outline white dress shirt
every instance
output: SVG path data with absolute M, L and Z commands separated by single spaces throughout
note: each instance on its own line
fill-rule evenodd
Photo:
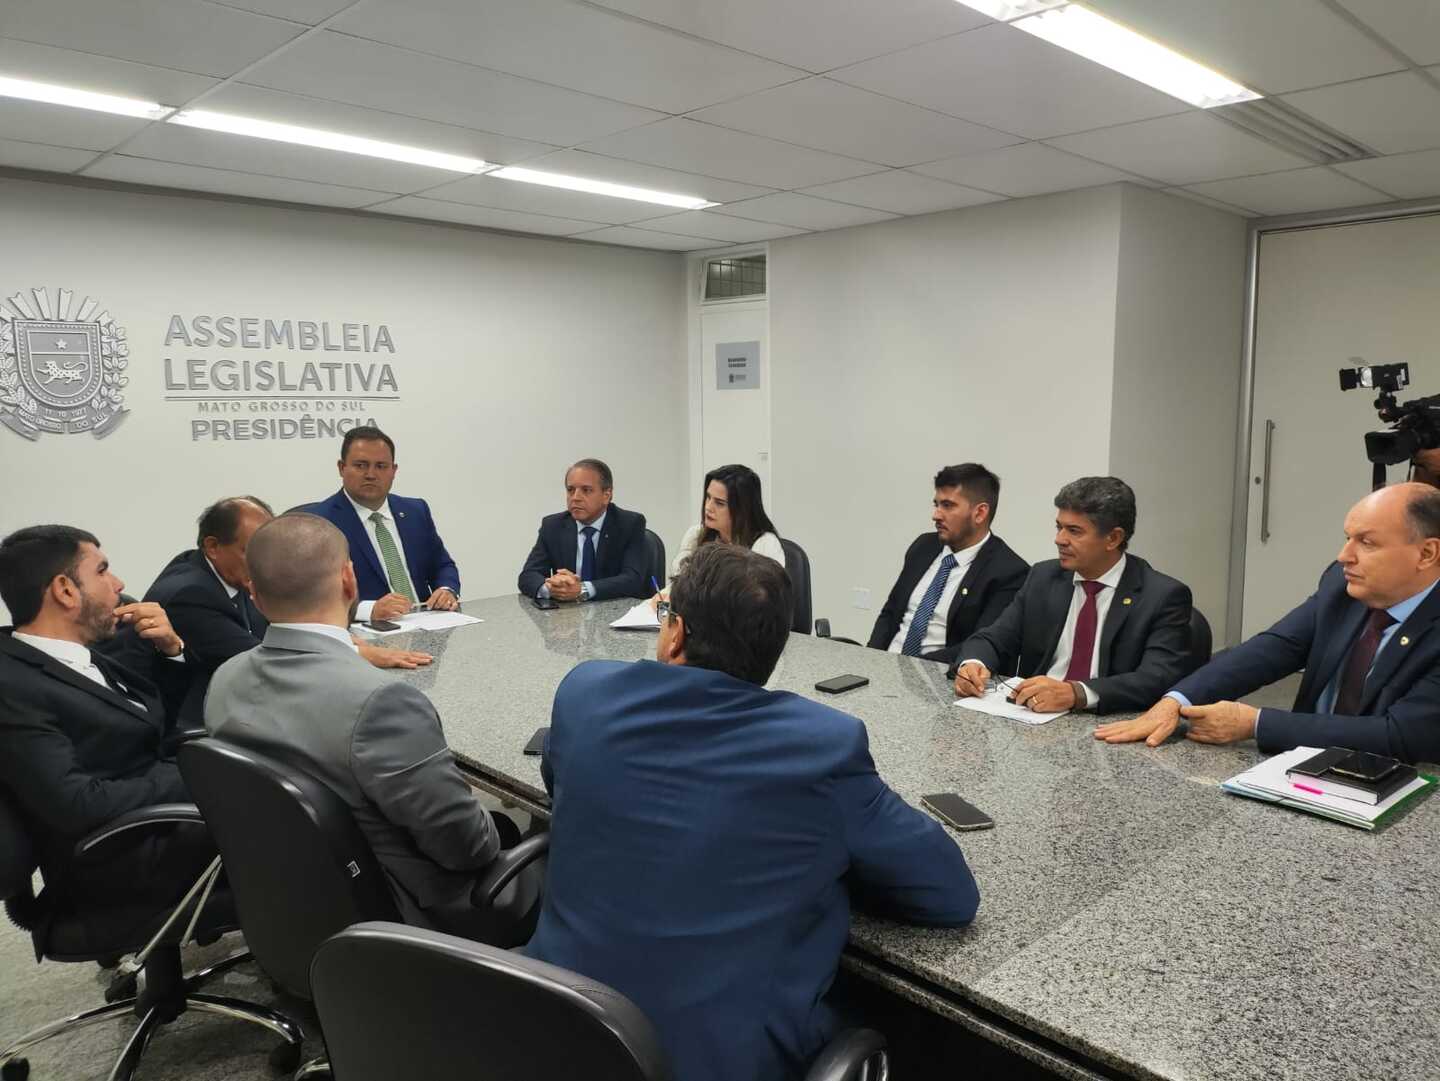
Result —
M 592 522 L 584 523 L 572 519 L 576 532 L 576 551 L 575 568 L 577 576 L 583 564 L 584 544 L 585 539 L 584 530 L 588 527 L 596 530 L 592 540 L 596 556 L 596 569 L 598 573 L 598 557 L 604 521 L 608 513 L 608 509 Z M 595 588 L 591 580 L 582 581 L 581 600 L 592 600 L 595 594 Z M 547 584 L 542 584 L 537 595 L 545 599 L 551 595 Z
M 900 653 L 911 626 L 916 609 L 933 582 L 946 555 L 954 555 L 955 562 L 930 619 L 921 647 L 922 654 L 943 648 L 946 643 L 949 612 L 961 583 L 980 550 L 990 537 L 988 532 L 978 543 L 954 553 L 945 545 L 918 582 L 909 599 L 906 611 L 899 627 L 888 648 L 891 653 Z
M 234 600 L 239 592 L 238 588 L 231 585 L 223 579 L 218 571 L 208 557 L 204 557 L 207 564 L 216 578 L 221 584 L 230 600 Z
M 1047 674 L 1051 679 L 1064 680 L 1069 667 L 1074 645 L 1077 620 L 1087 595 L 1080 584 L 1085 580 L 1077 573 L 1073 575 L 1072 599 L 1064 627 L 1057 645 L 1053 663 Z M 1094 650 L 1087 666 L 1089 679 L 1096 677 L 1101 640 L 1107 616 L 1128 559 L 1123 553 L 1120 560 L 1108 571 L 1096 580 L 1106 587 L 1098 592 L 1095 598 L 1096 608 L 1096 630 Z M 1081 682 L 1087 701 L 1076 706 L 1092 709 L 1099 705 L 1099 697 L 1086 683 Z
M 379 544 L 375 523 L 370 519 L 370 515 L 376 512 L 358 503 L 345 491 L 345 496 L 350 502 L 362 522 L 375 554 L 380 567 L 388 582 L 389 573 L 384 556 Z M 386 527 L 392 538 L 403 565 L 408 569 L 408 565 L 399 529 L 387 499 L 377 510 L 384 520 Z M 360 601 L 355 616 L 356 621 L 368 621 L 371 617 L 375 601 Z M 391 592 L 402 593 L 390 583 Z M 417 598 L 417 602 L 422 603 L 426 598 Z M 413 590 L 413 581 L 409 587 Z
M 275 623 L 270 626 L 291 630 L 295 630 L 323 635 L 343 643 L 358 654 L 359 649 L 352 637 L 347 630 L 330 624 L 308 623 Z
M 89 648 L 78 643 L 13 631 L 12 637 L 43 652 L 103 687 L 114 690 L 94 661 Z M 122 686 L 120 693 L 144 712 L 148 712 L 143 700 Z

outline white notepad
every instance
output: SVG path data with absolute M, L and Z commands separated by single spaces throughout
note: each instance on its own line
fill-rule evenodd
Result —
M 983 697 L 967 697 L 957 699 L 953 705 L 1034 726 L 1042 725 L 1066 715 L 1069 711 L 1037 713 L 1024 706 L 1007 701 L 1007 696 L 1014 692 L 1008 687 L 996 687 L 987 691 Z
M 381 631 L 362 624 L 361 628 L 369 634 L 381 637 L 424 630 L 429 631 L 438 631 L 483 622 L 480 618 L 453 611 L 419 611 L 396 616 L 390 621 L 400 624 L 400 629 L 391 631 Z
M 643 629 L 658 630 L 660 625 L 656 613 L 652 608 L 648 600 L 639 602 L 635 605 L 621 617 L 611 622 L 610 627 L 618 629 Z

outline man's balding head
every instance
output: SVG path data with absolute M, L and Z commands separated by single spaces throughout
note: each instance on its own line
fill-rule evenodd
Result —
M 291 511 L 256 529 L 248 544 L 246 559 L 256 602 L 271 622 L 324 622 L 346 625 L 357 592 L 346 538 L 331 522 L 312 514 Z
M 1349 594 L 1372 608 L 1388 608 L 1418 593 L 1440 579 L 1440 491 L 1423 483 L 1409 482 L 1382 487 L 1356 503 L 1345 519 L 1346 540 L 1337 558 L 1344 568 Z

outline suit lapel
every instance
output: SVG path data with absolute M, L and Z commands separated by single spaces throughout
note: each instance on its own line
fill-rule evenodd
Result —
M 1145 564 L 1137 557 L 1127 556 L 1127 565 L 1110 603 L 1104 624 L 1101 629 L 1097 671 L 1102 676 L 1109 673 L 1109 657 L 1114 640 L 1134 607 L 1138 605 L 1145 578 Z
M 43 659 L 40 666 L 45 673 L 72 687 L 95 697 L 107 704 L 121 709 L 146 724 L 154 723 L 150 713 L 136 705 L 133 701 L 114 691 L 107 685 L 99 684 L 65 664 L 37 650 Z M 91 655 L 94 663 L 103 670 L 107 664 L 113 672 L 118 666 L 109 663 L 107 657 Z M 159 707 L 158 699 L 140 692 L 138 688 L 133 688 L 140 698 L 147 701 L 147 705 Z
M 1073 573 L 1066 571 L 1057 565 L 1057 577 L 1049 586 L 1045 603 L 1045 625 L 1049 628 L 1047 646 L 1036 672 L 1043 675 L 1052 666 L 1059 641 L 1063 633 L 1073 595 Z
M 417 579 L 424 581 L 426 576 L 418 573 L 420 552 L 422 545 L 418 513 L 408 500 L 398 499 L 392 496 L 389 500 L 390 509 L 394 517 L 412 586 L 417 591 L 417 597 L 423 598 L 423 590 L 415 584 Z
M 1320 662 L 1312 668 L 1307 668 L 1300 692 L 1297 696 L 1297 703 L 1304 702 L 1313 705 L 1338 672 L 1340 664 L 1357 636 L 1369 610 L 1357 601 L 1352 601 L 1346 608 L 1339 621 L 1335 633 L 1330 637 Z
M 968 599 L 969 589 L 978 582 L 985 569 L 988 556 L 994 546 L 992 542 L 987 541 L 976 555 L 964 574 L 952 599 L 950 609 L 947 615 L 947 623 L 952 622 L 958 615 L 963 605 Z
M 343 490 L 332 497 L 331 504 L 336 510 L 336 517 L 342 524 L 342 531 L 349 542 L 352 561 L 357 550 L 362 554 L 365 561 L 382 582 L 388 582 L 388 577 L 379 561 L 374 545 L 371 541 L 365 526 L 355 508 Z
M 616 540 L 619 519 L 618 508 L 612 503 L 607 509 L 603 528 L 598 538 L 599 542 L 596 554 L 596 575 L 600 578 L 611 577 L 618 573 L 618 564 L 612 564 L 611 557 L 620 549 Z
M 1361 714 L 1368 713 L 1389 679 L 1412 649 L 1418 648 L 1421 639 L 1430 631 L 1440 613 L 1440 588 L 1437 588 L 1394 632 L 1377 658 L 1367 678 L 1362 696 Z

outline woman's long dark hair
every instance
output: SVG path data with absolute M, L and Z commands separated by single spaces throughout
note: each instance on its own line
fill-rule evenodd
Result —
M 732 542 L 750 548 L 760 536 L 767 532 L 779 534 L 764 509 L 761 492 L 761 479 L 752 469 L 740 464 L 732 464 L 719 467 L 707 473 L 702 489 L 701 524 L 704 524 L 704 498 L 712 481 L 719 481 L 726 489 L 732 525 Z M 700 541 L 705 544 L 719 539 L 715 530 L 706 527 Z

